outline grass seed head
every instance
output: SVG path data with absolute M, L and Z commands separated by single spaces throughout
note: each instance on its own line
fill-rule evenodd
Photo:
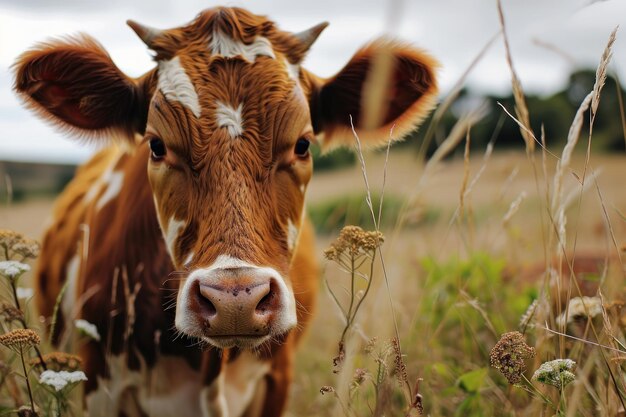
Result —
M 510 384 L 514 384 L 519 383 L 526 368 L 525 360 L 534 357 L 536 352 L 534 348 L 527 345 L 523 335 L 519 332 L 515 331 L 503 334 L 491 351 L 490 358 L 491 366 L 497 369 L 503 374 Z

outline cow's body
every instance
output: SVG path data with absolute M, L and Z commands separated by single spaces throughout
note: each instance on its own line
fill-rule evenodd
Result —
M 85 343 L 80 348 L 87 376 L 86 401 L 91 416 L 281 416 L 287 398 L 296 343 L 311 316 L 318 288 L 312 226 L 304 213 L 304 195 L 313 170 L 309 146 L 313 140 L 331 146 L 352 141 L 351 124 L 368 127 L 360 133 L 365 145 L 386 143 L 391 128 L 400 137 L 413 129 L 432 107 L 437 90 L 434 73 L 435 61 L 422 51 L 384 39 L 361 49 L 338 75 L 325 81 L 300 67 L 305 54 L 326 25 L 320 25 L 296 35 L 281 31 L 269 20 L 237 8 L 218 8 L 205 11 L 185 27 L 162 31 L 129 23 L 156 56 L 157 66 L 136 80 L 122 73 L 97 43 L 86 36 L 43 44 L 21 56 L 16 66 L 16 90 L 40 115 L 75 132 L 102 137 L 117 136 L 122 146 L 109 146 L 82 167 L 57 202 L 52 223 L 45 236 L 37 274 L 37 302 L 42 315 L 51 319 L 58 296 L 65 289 L 52 332 L 54 342 L 63 342 L 78 317 L 97 325 L 102 340 Z M 383 79 L 369 79 L 377 56 L 383 56 Z

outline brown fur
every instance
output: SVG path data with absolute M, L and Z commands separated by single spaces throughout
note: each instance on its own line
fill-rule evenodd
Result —
M 413 129 L 432 107 L 437 89 L 434 71 L 438 64 L 428 55 L 407 45 L 383 39 L 361 49 L 338 75 L 326 81 L 301 68 L 297 81 L 289 77 L 287 63 L 299 66 L 309 46 L 265 18 L 237 8 L 217 8 L 205 11 L 187 26 L 164 31 L 148 42 L 158 62 L 176 57 L 191 81 L 201 108 L 200 118 L 179 101 L 169 99 L 158 88 L 158 67 L 135 80 L 124 75 L 95 41 L 86 36 L 41 44 L 21 56 L 16 64 L 16 90 L 39 115 L 77 134 L 106 137 L 114 131 L 126 138 L 133 148 L 126 152 L 114 147 L 103 150 L 82 168 L 56 204 L 53 224 L 46 234 L 37 274 L 38 306 L 45 317 L 52 315 L 52 308 L 66 278 L 68 261 L 78 253 L 80 261 L 76 294 L 65 295 L 77 301 L 77 316 L 96 324 L 104 338 L 100 343 L 90 342 L 81 349 L 88 377 L 87 394 L 98 387 L 97 377 L 108 377 L 107 355 L 127 354 L 129 370 L 156 366 L 159 355 L 180 355 L 203 374 L 204 385 L 211 385 L 230 361 L 237 361 L 238 349 L 222 352 L 213 349 L 201 350 L 188 337 L 175 337 L 173 308 L 168 309 L 189 272 L 210 265 L 222 254 L 276 270 L 290 286 L 297 303 L 298 330 L 278 335 L 258 349 L 259 358 L 271 363 L 257 415 L 281 416 L 290 383 L 296 343 L 310 318 L 318 288 L 313 229 L 303 213 L 304 191 L 312 175 L 312 157 L 294 154 L 296 140 L 324 134 L 324 144 L 346 144 L 350 114 L 362 126 L 363 89 L 374 57 L 383 48 L 391 53 L 395 65 L 383 108 L 387 109 L 381 123 L 361 134 L 366 146 L 384 143 L 393 124 L 398 138 Z M 275 57 L 259 56 L 253 60 L 211 54 L 209 43 L 213 36 L 223 36 L 249 45 L 260 35 L 270 41 Z M 243 133 L 235 138 L 217 124 L 216 111 L 219 102 L 235 108 L 242 104 Z M 106 171 L 124 178 L 114 197 L 105 204 L 98 204 L 110 184 L 98 184 Z M 163 237 L 169 231 L 173 218 L 183 223 L 183 230 L 171 239 L 170 256 Z M 161 139 L 168 152 L 162 159 L 150 157 L 149 141 Z M 60 317 L 54 336 L 56 341 L 74 317 Z M 296 246 L 290 247 L 288 223 L 300 230 Z M 135 134 L 146 135 L 138 144 Z

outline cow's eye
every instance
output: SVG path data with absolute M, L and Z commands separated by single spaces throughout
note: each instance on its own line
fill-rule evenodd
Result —
M 295 145 L 294 151 L 296 155 L 303 158 L 307 156 L 308 156 L 309 152 L 310 141 L 303 137 L 298 139 Z
M 153 137 L 149 143 L 151 151 L 151 156 L 153 160 L 158 161 L 164 158 L 167 152 L 166 147 L 161 138 Z

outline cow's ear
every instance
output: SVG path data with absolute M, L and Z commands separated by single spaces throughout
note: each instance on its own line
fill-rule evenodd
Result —
M 310 92 L 310 104 L 314 130 L 319 136 L 324 150 L 341 145 L 354 144 L 350 116 L 364 146 L 376 146 L 388 143 L 392 127 L 394 139 L 401 139 L 417 127 L 434 106 L 438 89 L 436 79 L 437 61 L 425 52 L 393 40 L 380 39 L 359 50 L 342 70 L 332 78 L 324 80 L 309 73 L 304 73 L 304 80 Z
M 82 136 L 92 137 L 112 131 L 120 132 L 131 139 L 135 133 L 142 133 L 145 127 L 149 101 L 154 89 L 154 70 L 137 79 L 132 79 L 119 70 L 99 43 L 92 38 L 85 35 L 40 44 L 20 56 L 15 65 L 15 89 L 31 108 L 35 110 L 41 117 Z

